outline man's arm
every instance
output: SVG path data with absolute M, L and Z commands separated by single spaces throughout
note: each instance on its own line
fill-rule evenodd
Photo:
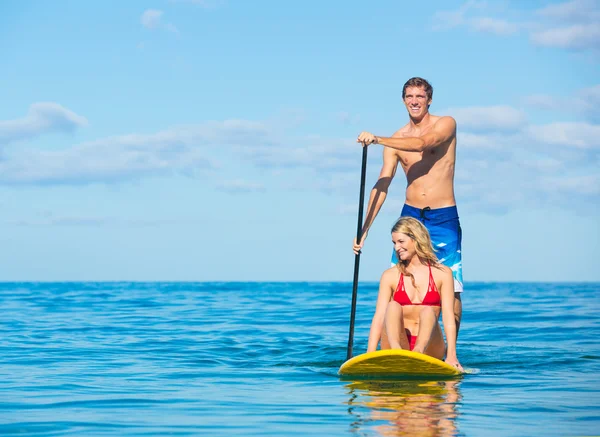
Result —
M 391 148 L 403 151 L 416 152 L 421 152 L 429 148 L 433 148 L 448 142 L 456 134 L 456 122 L 452 117 L 446 116 L 438 120 L 429 132 L 419 137 L 386 137 L 372 136 L 372 138 L 366 138 L 361 141 L 367 145 L 372 143 L 376 143 Z
M 389 187 L 397 169 L 398 161 L 398 155 L 393 149 L 385 147 L 383 151 L 383 164 L 378 179 L 370 193 L 367 209 L 367 214 L 363 225 L 361 241 L 357 244 L 355 239 L 354 252 L 358 253 L 362 247 L 367 236 L 369 230 L 377 215 L 385 201 Z

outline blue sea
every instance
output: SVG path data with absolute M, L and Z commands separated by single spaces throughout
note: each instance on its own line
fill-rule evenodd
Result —
M 88 283 L 0 283 L 0 435 L 39 436 L 534 436 L 579 436 L 600 434 L 600 284 L 468 283 L 463 298 L 464 313 L 458 343 L 459 361 L 472 372 L 459 380 L 354 381 L 341 379 L 336 373 L 346 357 L 352 290 L 352 283 Z M 377 293 L 377 283 L 359 284 L 354 354 L 364 353 Z

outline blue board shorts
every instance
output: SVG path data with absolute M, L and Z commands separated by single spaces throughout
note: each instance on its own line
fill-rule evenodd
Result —
M 462 232 L 459 221 L 458 211 L 456 206 L 434 209 L 428 207 L 421 209 L 405 204 L 400 215 L 405 216 L 413 217 L 422 222 L 429 231 L 435 252 L 440 262 L 448 267 L 452 269 L 454 280 L 454 288 L 455 292 L 463 292 L 462 261 L 461 248 Z M 391 262 L 393 266 L 399 262 L 395 251 L 393 249 Z

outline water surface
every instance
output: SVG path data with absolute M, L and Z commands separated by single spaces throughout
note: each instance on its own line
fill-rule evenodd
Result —
M 107 436 L 194 435 L 221 436 L 302 436 L 310 434 L 328 436 L 485 436 L 576 436 L 597 434 L 600 427 L 600 347 L 599 284 L 469 283 L 463 298 L 464 312 L 458 348 L 460 362 L 475 372 L 457 381 L 352 381 L 339 379 L 336 372 L 346 357 L 352 283 L 4 283 L 0 285 L 0 375 L 2 394 L 0 401 L 0 435 L 70 436 L 81 435 Z M 378 285 L 368 283 L 359 286 L 354 353 L 364 353 Z

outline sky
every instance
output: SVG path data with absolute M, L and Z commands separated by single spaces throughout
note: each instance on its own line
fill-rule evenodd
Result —
M 355 257 L 351 249 L 356 234 L 362 150 L 355 139 L 362 130 L 388 137 L 409 121 L 401 97 L 403 82 L 414 76 L 425 77 L 435 88 L 430 113 L 455 117 L 458 134 L 455 188 L 463 235 L 464 282 L 477 281 L 600 281 L 596 258 L 600 244 L 600 0 L 546 1 L 440 1 L 420 2 L 338 0 L 316 1 L 169 0 L 113 2 L 20 0 L 0 3 L 0 264 L 1 281 L 352 281 Z M 384 207 L 371 228 L 360 262 L 360 280 L 376 281 L 388 266 L 392 249 L 390 230 L 403 205 L 406 182 L 402 171 L 397 172 Z M 367 193 L 376 181 L 381 166 L 382 146 L 374 145 L 368 149 Z

